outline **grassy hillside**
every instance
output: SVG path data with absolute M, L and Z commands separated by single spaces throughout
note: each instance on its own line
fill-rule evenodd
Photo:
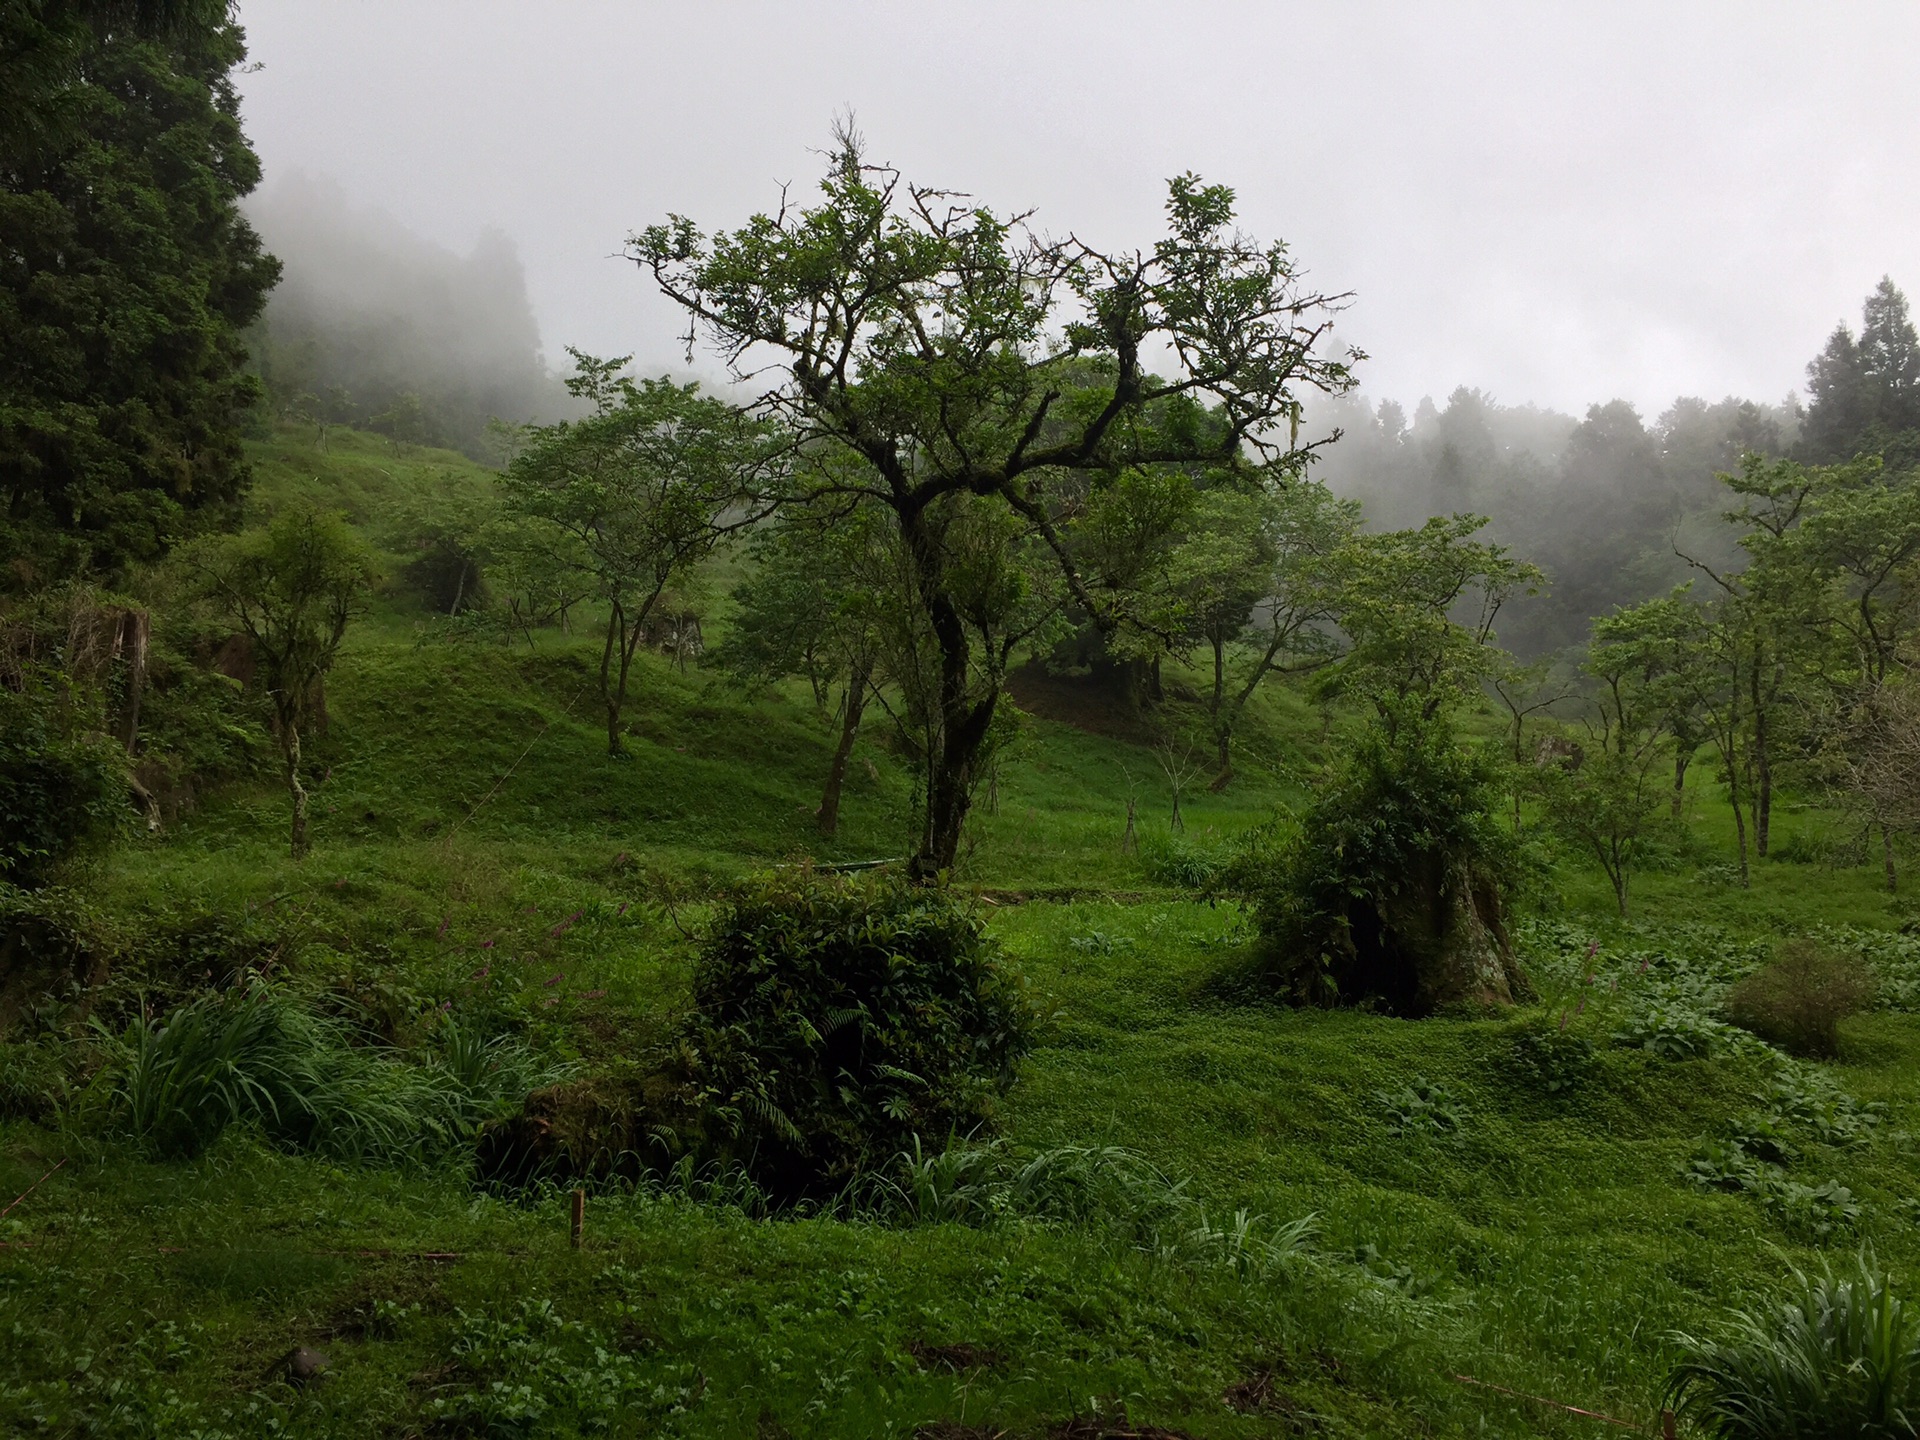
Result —
M 760 1218 L 750 1195 L 611 1185 L 589 1198 L 584 1246 L 569 1247 L 566 1195 L 478 1191 L 459 1162 L 371 1164 L 288 1151 L 236 1130 L 194 1160 L 154 1161 L 23 1104 L 1 1123 L 0 1268 L 0 1430 L 43 1435 L 1280 1435 L 1589 1435 L 1596 1423 L 1490 1385 L 1650 1424 L 1678 1331 L 1710 1330 L 1730 1306 L 1765 1299 L 1787 1272 L 1870 1244 L 1887 1265 L 1912 1273 L 1920 1091 L 1920 946 L 1871 870 L 1770 860 L 1739 890 L 1718 795 L 1689 797 L 1696 858 L 1638 882 L 1636 919 L 1620 923 L 1599 872 L 1560 856 L 1532 895 L 1521 937 L 1538 996 L 1509 1016 L 1420 1020 L 1277 1007 L 1247 986 L 1247 922 L 1181 887 L 1250 826 L 1305 797 L 1329 744 L 1314 706 L 1276 690 L 1243 730 L 1241 776 L 1222 793 L 1189 796 L 1185 836 L 1168 834 L 1166 786 L 1152 750 L 1033 717 L 975 829 L 960 881 L 1054 1017 L 1000 1112 L 1000 1135 L 1021 1152 L 1122 1146 L 1161 1175 L 1129 1182 L 1175 1223 L 1182 1244 L 1153 1255 L 1118 1223 L 905 1224 L 874 1213 Z M 163 834 L 128 839 L 84 878 L 97 917 L 144 966 L 116 983 L 163 988 L 218 943 L 263 958 L 397 1053 L 433 1044 L 448 1016 L 497 1020 L 545 1063 L 609 1072 L 684 1006 L 691 943 L 716 883 L 771 864 L 894 857 L 905 845 L 912 780 L 876 725 L 855 754 L 839 837 L 823 845 L 811 822 L 833 735 L 802 693 L 745 693 L 713 674 L 648 657 L 636 683 L 630 757 L 608 760 L 591 690 L 592 637 L 538 631 L 532 644 L 450 643 L 397 584 L 352 635 L 328 688 L 330 723 L 314 754 L 315 854 L 297 867 L 285 858 L 285 801 L 269 775 L 215 792 Z M 1883 979 L 1880 1007 L 1847 1023 L 1837 1063 L 1797 1062 L 1709 1019 L 1718 994 L 1777 938 L 1824 928 L 1864 935 Z M 467 461 L 340 434 L 326 453 L 292 433 L 259 448 L 262 508 L 300 493 L 346 509 L 401 568 L 390 519 L 420 493 L 477 504 L 489 481 Z M 1762 1120 L 1791 1147 L 1787 1186 L 1742 1191 L 1688 1180 L 1711 1145 Z M 21 1095 L 54 1041 L 17 1028 L 0 1079 Z M 1235 1241 L 1309 1217 L 1305 1244 L 1274 1256 Z M 298 1387 L 280 1363 L 295 1345 L 326 1352 L 329 1378 Z M 1781 830 L 1818 839 L 1828 819 L 1813 809 L 1785 813 Z M 1130 793 L 1143 820 L 1137 853 L 1119 843 Z

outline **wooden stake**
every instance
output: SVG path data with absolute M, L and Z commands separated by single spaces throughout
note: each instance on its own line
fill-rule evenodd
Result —
M 576 1249 L 581 1248 L 583 1241 L 584 1217 L 586 1194 L 584 1188 L 576 1188 L 571 1195 L 571 1246 Z
M 1677 1421 L 1675 1412 L 1671 1410 L 1663 1410 L 1661 1416 L 1662 1436 L 1664 1440 L 1676 1440 L 1677 1434 Z

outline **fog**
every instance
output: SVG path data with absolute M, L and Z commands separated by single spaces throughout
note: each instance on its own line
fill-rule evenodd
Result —
M 253 345 L 278 407 L 323 418 L 398 430 L 403 439 L 450 445 L 484 457 L 487 425 L 494 417 L 513 422 L 555 418 L 569 399 L 544 362 L 539 326 L 530 305 L 524 271 L 513 242 L 499 230 L 482 231 L 464 255 L 422 238 L 383 212 L 355 205 L 337 181 L 296 171 L 270 182 L 248 207 L 251 220 L 285 267 Z M 403 401 L 407 395 L 420 401 L 417 415 Z
M 1722 506 L 1713 476 L 1749 445 L 1777 453 L 1792 443 L 1807 363 L 1882 274 L 1920 285 L 1920 130 L 1909 113 L 1920 70 L 1920 7 L 1582 3 L 1565 5 L 967 4 L 512 5 L 493 0 L 318 5 L 242 0 L 257 71 L 243 78 L 246 120 L 270 177 L 255 214 L 289 270 L 270 317 L 283 366 L 305 336 L 363 410 L 410 389 L 434 406 L 449 439 L 471 447 L 484 416 L 552 414 L 558 390 L 541 365 L 570 344 L 657 370 L 683 367 L 684 321 L 619 254 L 629 232 L 674 212 L 729 227 L 814 185 L 835 111 L 853 109 L 876 157 L 900 164 L 912 180 L 963 189 L 1004 211 L 1034 207 L 1036 227 L 1112 249 L 1153 243 L 1168 176 L 1191 169 L 1236 186 L 1246 230 L 1288 242 L 1315 289 L 1353 293 L 1334 340 L 1366 350 L 1360 394 L 1309 408 L 1312 425 L 1346 430 L 1320 472 L 1387 526 L 1458 508 L 1493 516 L 1491 533 L 1553 574 L 1553 595 L 1517 607 L 1502 635 L 1529 653 L 1578 640 L 1587 616 L 1685 576 L 1673 546 Z
M 1483 392 L 1461 386 L 1439 405 L 1425 398 L 1410 416 L 1398 402 L 1353 396 L 1316 408 L 1317 424 L 1343 431 L 1340 441 L 1326 449 L 1315 473 L 1337 491 L 1362 498 L 1370 524 L 1380 528 L 1417 525 L 1429 515 L 1468 511 L 1490 518 L 1486 534 L 1544 569 L 1551 583 L 1543 595 L 1514 600 L 1500 627 L 1502 641 L 1525 657 L 1542 655 L 1582 641 L 1590 617 L 1672 587 L 1695 573 L 1679 551 L 1722 563 L 1731 537 L 1716 521 L 1730 503 L 1716 476 L 1737 467 L 1743 453 L 1784 454 L 1794 445 L 1801 417 L 1798 409 L 1730 397 L 1714 402 L 1683 396 L 1649 417 L 1623 398 L 1589 405 L 1579 417 L 1529 405 L 1507 406 Z
M 735 3 L 722 6 L 427 0 L 372 4 L 242 0 L 257 73 L 243 77 L 245 114 L 271 180 L 297 168 L 334 177 L 355 205 L 375 205 L 417 234 L 464 255 L 489 228 L 512 237 L 526 263 L 532 308 L 551 354 L 567 343 L 665 365 L 677 357 L 680 320 L 616 254 L 629 231 L 674 211 L 726 225 L 776 203 L 781 181 L 812 182 L 834 110 L 851 105 L 875 150 L 922 181 L 967 189 L 1003 208 L 1038 206 L 1038 223 L 1109 249 L 1153 240 L 1167 176 L 1190 169 L 1237 186 L 1248 231 L 1287 239 L 1320 288 L 1357 292 L 1341 334 L 1370 352 L 1365 387 L 1411 405 L 1460 385 L 1579 416 L 1591 402 L 1624 396 L 1653 417 L 1680 394 L 1782 399 L 1825 336 L 1884 272 L 1920 284 L 1920 130 L 1910 114 L 1920 68 L 1920 8 L 1905 4 L 1282 5 Z

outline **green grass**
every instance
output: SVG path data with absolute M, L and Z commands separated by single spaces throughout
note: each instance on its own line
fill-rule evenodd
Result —
M 1593 1435 L 1593 1422 L 1455 1380 L 1456 1374 L 1648 1423 L 1677 1350 L 1671 1332 L 1712 1333 L 1731 1306 L 1762 1304 L 1800 1267 L 1868 1242 L 1902 1276 L 1920 1259 L 1911 1202 L 1920 1173 L 1920 1016 L 1888 1008 L 1846 1022 L 1837 1063 L 1801 1069 L 1887 1111 L 1860 1147 L 1801 1143 L 1791 1180 L 1845 1185 L 1861 1208 L 1857 1229 L 1817 1246 L 1756 1195 L 1701 1189 L 1682 1178 L 1689 1161 L 1760 1108 L 1777 1060 L 1749 1047 L 1677 1062 L 1611 1041 L 1617 1027 L 1708 976 L 1735 945 L 1840 924 L 1886 931 L 1907 916 L 1869 868 L 1759 861 L 1749 890 L 1727 882 L 1732 827 L 1699 766 L 1690 822 L 1702 859 L 1635 880 L 1635 920 L 1621 924 L 1599 872 L 1561 856 L 1529 905 L 1565 929 L 1536 935 L 1540 999 L 1510 1016 L 1402 1021 L 1366 1013 L 1292 1011 L 1246 998 L 1246 924 L 1234 909 L 1188 899 L 1165 881 L 1166 790 L 1152 751 L 1035 719 L 974 827 L 961 881 L 1055 1016 L 1000 1111 L 1000 1132 L 1017 1148 L 1121 1145 L 1177 1179 L 1217 1223 L 1244 1209 L 1275 1225 L 1316 1214 L 1312 1251 L 1255 1273 L 1146 1257 L 1096 1227 L 1012 1221 L 984 1228 L 822 1217 L 769 1220 L 674 1194 L 601 1192 L 589 1201 L 585 1248 L 568 1247 L 565 1196 L 515 1201 L 475 1191 L 457 1162 L 363 1164 L 276 1147 L 240 1123 L 195 1159 L 161 1162 L 81 1121 L 0 1120 L 0 1206 L 52 1171 L 0 1224 L 0 1432 L 53 1435 L 613 1434 L 903 1436 L 938 1420 L 1027 1435 L 1097 1411 L 1198 1435 Z M 130 837 L 85 877 L 84 892 L 142 958 L 107 986 L 113 1004 L 169 979 L 158 937 L 209 911 L 286 950 L 290 991 L 341 1011 L 395 1065 L 435 1045 L 440 1014 L 512 1030 L 547 1062 L 614 1071 L 684 1003 L 690 945 L 713 885 L 767 864 L 901 855 L 912 781 L 876 727 L 856 750 L 840 836 L 823 845 L 810 823 L 833 735 L 800 692 L 740 693 L 709 673 L 646 659 L 636 678 L 628 759 L 608 760 L 590 686 L 591 637 L 538 632 L 534 648 L 420 643 L 406 597 L 394 593 L 352 636 L 328 687 L 331 726 L 313 745 L 315 855 L 299 867 L 284 858 L 285 801 L 268 776 L 214 793 L 161 837 Z M 1188 797 L 1186 845 L 1205 855 L 1306 794 L 1329 750 L 1315 706 L 1276 689 L 1246 726 L 1235 784 Z M 487 483 L 468 462 L 345 435 L 326 456 L 292 435 L 261 448 L 262 504 L 303 488 L 372 526 L 399 485 Z M 1514 1036 L 1563 1017 L 1595 1049 L 1582 1082 L 1549 1094 L 1515 1068 Z M 1444 1095 L 1457 1124 L 1431 1131 L 1395 1122 L 1395 1099 L 1417 1084 Z M 326 1350 L 333 1374 L 305 1391 L 275 1376 L 294 1344 Z M 20 1028 L 6 1065 L 28 1075 L 55 1043 Z M 1602 984 L 1581 989 L 1572 970 L 1588 935 L 1601 943 Z M 1140 805 L 1143 854 L 1119 844 L 1129 792 Z M 1807 809 L 1783 813 L 1782 832 L 1828 823 Z

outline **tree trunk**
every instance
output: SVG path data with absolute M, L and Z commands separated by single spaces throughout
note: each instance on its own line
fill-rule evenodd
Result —
M 1897 876 L 1894 850 L 1890 828 L 1883 822 L 1881 827 L 1883 844 L 1883 860 L 1885 876 L 1889 893 L 1897 894 Z
M 1351 931 L 1355 944 L 1352 967 L 1339 992 L 1353 1000 L 1376 994 L 1396 1013 L 1421 1016 L 1455 1004 L 1484 1007 L 1510 1004 L 1525 984 L 1505 927 L 1504 901 L 1497 888 L 1464 865 L 1433 854 L 1416 863 L 1399 893 L 1355 904 Z
M 818 829 L 823 836 L 832 837 L 836 834 L 842 789 L 852 750 L 859 732 L 871 671 L 871 665 L 863 665 L 855 670 L 849 679 L 842 709 L 842 721 L 839 739 L 831 761 L 821 803 L 816 815 Z
M 147 676 L 150 629 L 150 616 L 146 611 L 128 610 L 122 618 L 122 651 L 127 667 L 126 688 L 120 724 L 120 740 L 125 751 L 130 757 L 137 749 L 140 712 Z
M 623 606 L 615 604 L 610 615 L 600 671 L 600 683 L 607 716 L 609 757 L 624 755 L 624 745 L 620 722 L 627 691 L 632 660 L 641 637 L 645 615 L 633 618 L 631 625 Z M 617 673 L 611 668 L 616 657 L 618 661 Z
M 902 526 L 917 585 L 940 656 L 938 732 L 929 735 L 926 821 L 919 853 L 909 862 L 909 875 L 920 883 L 932 883 L 953 867 L 959 853 L 963 829 L 971 805 L 976 766 L 1000 697 L 1000 682 L 995 675 L 975 699 L 970 693 L 971 649 L 962 617 L 945 586 L 945 563 L 936 537 L 929 533 L 919 515 L 902 515 Z
M 1753 761 L 1755 769 L 1754 831 L 1755 853 L 1759 859 L 1768 855 L 1770 821 L 1771 777 L 1766 711 L 1761 697 L 1760 666 L 1757 656 L 1751 679 L 1751 696 L 1754 707 L 1754 732 Z
M 1213 653 L 1213 686 L 1209 711 L 1217 742 L 1217 774 L 1209 789 L 1216 793 L 1224 789 L 1232 779 L 1230 754 L 1232 725 L 1226 710 L 1224 658 L 1225 639 L 1217 633 L 1210 641 Z
M 308 827 L 308 793 L 302 785 L 299 774 L 301 750 L 298 722 L 284 715 L 281 723 L 284 772 L 292 807 L 290 838 L 290 857 L 297 861 L 305 858 L 310 850 Z
M 1750 877 L 1746 820 L 1739 793 L 1737 774 L 1730 770 L 1729 786 L 1733 815 L 1735 820 L 1741 883 L 1743 888 L 1750 888 Z
M 1209 786 L 1210 791 L 1217 793 L 1225 789 L 1232 779 L 1233 774 L 1230 756 L 1232 730 L 1229 724 L 1216 719 L 1217 761 L 1218 768 L 1216 776 Z
M 1682 814 L 1686 779 L 1693 752 L 1682 743 L 1676 742 L 1674 783 L 1671 804 L 1672 819 L 1679 820 Z
M 617 636 L 624 650 L 624 626 L 620 624 L 621 612 L 617 603 L 610 609 L 599 670 L 599 685 L 606 713 L 608 754 L 613 757 L 621 752 L 619 729 L 619 706 L 614 696 L 612 681 L 612 661 Z

